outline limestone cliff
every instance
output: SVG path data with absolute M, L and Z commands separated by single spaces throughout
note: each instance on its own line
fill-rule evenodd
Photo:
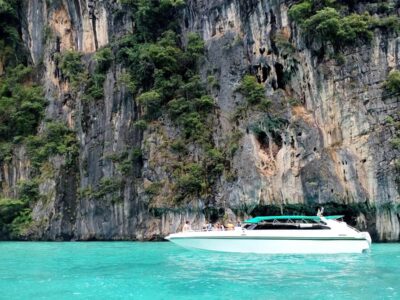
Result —
M 185 158 L 169 149 L 180 137 L 181 132 L 165 112 L 144 129 L 134 125 L 143 115 L 143 109 L 124 78 L 127 66 L 115 60 L 107 70 L 102 85 L 102 96 L 96 101 L 85 101 L 84 91 L 73 89 L 73 84 L 61 74 L 58 56 L 71 50 L 80 53 L 88 71 L 96 69 L 95 52 L 135 32 L 137 23 L 126 7 L 118 1 L 84 0 L 29 0 L 21 6 L 21 34 L 33 65 L 38 67 L 47 102 L 45 119 L 64 121 L 76 135 L 78 154 L 71 160 L 68 154 L 51 156 L 45 167 L 41 164 L 38 200 L 32 204 L 32 221 L 19 238 L 52 240 L 129 239 L 157 239 L 178 229 L 186 219 L 197 225 L 209 220 L 233 221 L 257 214 L 314 210 L 317 205 L 325 205 L 328 211 L 346 214 L 346 218 L 360 229 L 368 229 L 378 241 L 396 241 L 400 240 L 399 151 L 390 141 L 397 136 L 399 117 L 399 94 L 387 92 L 385 85 L 389 72 L 400 68 L 400 42 L 398 31 L 374 27 L 371 42 L 342 47 L 339 52 L 332 44 L 305 38 L 303 28 L 289 18 L 288 11 L 297 1 L 268 0 L 188 0 L 180 15 L 179 23 L 183 44 L 191 32 L 197 32 L 205 42 L 205 55 L 200 60 L 200 76 L 216 104 L 208 120 L 212 133 L 212 144 L 224 154 L 224 168 L 205 191 L 179 201 L 173 201 L 174 162 L 185 160 L 199 162 L 206 151 L 198 144 L 187 141 Z M 30 158 L 23 145 L 14 148 L 11 160 L 2 163 L 0 173 L 3 197 L 18 197 L 18 182 L 31 178 L 33 174 Z M 265 96 L 270 101 L 266 110 L 246 106 L 246 99 L 238 89 L 246 73 L 255 76 L 265 88 Z M 356 1 L 352 10 L 361 13 L 373 7 Z M 389 0 L 391 14 L 398 18 L 399 8 Z M 129 164 L 129 172 L 123 172 L 123 161 Z M 370 11 L 371 15 L 382 16 L 380 11 Z M 131 150 L 140 149 L 139 159 Z M 39 126 L 39 134 L 45 127 Z

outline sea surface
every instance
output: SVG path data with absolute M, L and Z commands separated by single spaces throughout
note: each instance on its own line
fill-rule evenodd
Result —
M 351 255 L 269 255 L 237 254 L 186 250 L 167 242 L 64 242 L 0 242 L 0 299 L 169 299 L 341 299 L 400 299 L 400 244 L 374 244 L 370 253 Z

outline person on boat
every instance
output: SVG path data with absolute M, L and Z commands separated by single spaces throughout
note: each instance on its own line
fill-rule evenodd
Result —
M 241 222 L 239 221 L 238 221 L 235 226 L 234 230 L 236 231 L 240 231 L 242 228 Z
M 232 223 L 228 223 L 226 227 L 226 231 L 227 230 L 229 231 L 234 230 L 234 225 Z
M 209 222 L 206 227 L 207 231 L 212 231 L 213 227 L 211 223 Z
M 206 224 L 202 226 L 202 231 L 211 231 L 212 229 L 212 224 L 209 222 L 206 223 Z
M 324 208 L 325 207 L 320 207 L 322 208 L 318 208 L 317 215 L 318 217 L 322 217 L 323 216 Z
M 186 221 L 186 222 L 183 227 L 182 231 L 184 232 L 191 231 L 191 227 L 189 221 Z

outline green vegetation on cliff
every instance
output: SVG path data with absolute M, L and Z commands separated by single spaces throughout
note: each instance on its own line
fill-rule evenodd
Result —
M 259 104 L 267 100 L 266 96 L 265 95 L 265 89 L 263 85 L 257 82 L 257 79 L 253 76 L 249 75 L 245 75 L 243 78 L 241 83 L 237 89 L 237 91 L 241 93 L 246 99 L 250 105 Z
M 0 238 L 5 237 L 9 239 L 15 239 L 26 233 L 26 230 L 28 230 L 32 220 L 31 217 L 31 211 L 30 205 L 36 202 L 39 198 L 39 191 L 38 182 L 34 180 L 27 180 L 19 182 L 18 187 L 19 199 L 3 198 L 0 197 Z
M 330 41 L 333 45 L 339 47 L 353 44 L 357 42 L 366 42 L 370 41 L 372 37 L 372 33 L 369 28 L 369 15 L 364 14 L 364 15 L 353 14 L 343 17 L 333 8 L 328 7 L 318 11 L 304 22 L 302 25 L 304 32 L 305 30 L 306 38 L 310 41 L 316 38 L 322 42 L 326 42 Z
M 136 34 L 139 41 L 143 42 L 153 41 L 162 35 L 162 33 L 168 30 L 179 31 L 179 25 L 181 9 L 185 6 L 185 0 L 164 0 L 160 1 L 138 0 L 119 0 L 119 2 L 129 8 L 135 20 L 137 33 Z
M 5 238 L 16 238 L 22 231 L 26 227 L 25 225 L 30 223 L 30 213 L 31 211 L 28 206 L 28 203 L 18 199 L 0 198 L 0 237 Z
M 177 204 L 182 204 L 184 199 L 189 199 L 193 196 L 203 196 L 208 194 L 215 182 L 216 176 L 224 170 L 224 158 L 219 156 L 223 153 L 214 147 L 211 129 L 212 125 L 213 111 L 215 106 L 214 99 L 207 94 L 207 79 L 200 77 L 198 70 L 198 64 L 204 54 L 204 43 L 197 34 L 191 33 L 183 37 L 179 30 L 179 21 L 184 1 L 165 0 L 167 1 L 120 1 L 129 8 L 137 23 L 135 33 L 124 37 L 117 42 L 113 48 L 116 52 L 117 60 L 127 68 L 128 72 L 124 77 L 129 79 L 130 89 L 142 110 L 142 116 L 135 124 L 135 128 L 146 129 L 161 117 L 170 119 L 180 133 L 180 139 L 176 142 L 171 142 L 171 155 L 179 155 L 180 161 L 173 163 L 171 167 L 165 166 L 172 177 L 174 182 L 154 182 L 149 189 L 148 195 L 153 196 L 162 190 L 161 185 L 170 184 L 167 189 L 174 193 L 172 201 Z M 194 144 L 200 152 L 195 161 L 186 150 L 185 144 Z M 168 16 L 172 22 L 164 22 L 161 16 Z
M 98 50 L 93 56 L 93 61 L 97 64 L 93 72 L 89 72 L 82 60 L 82 54 L 78 52 L 70 50 L 62 53 L 57 53 L 54 58 L 63 79 L 70 82 L 72 90 L 76 93 L 82 92 L 82 99 L 89 102 L 101 99 L 104 97 L 104 89 L 103 85 L 106 78 L 106 73 L 111 66 L 114 58 L 111 48 L 106 47 Z
M 33 72 L 32 68 L 19 65 L 15 67 L 10 67 L 6 69 L 6 74 L 0 78 L 0 142 L 10 142 L 20 140 L 20 138 L 35 133 L 36 129 L 44 114 L 45 102 L 43 95 L 42 88 L 32 83 L 33 79 Z
M 400 71 L 398 70 L 392 70 L 389 74 L 387 79 L 385 83 L 385 88 L 390 92 L 394 94 L 400 94 Z
M 37 72 L 33 67 L 29 66 L 27 52 L 24 48 L 21 36 L 20 22 L 18 16 L 20 1 L 0 0 L 0 168 L 4 164 L 10 163 L 15 148 L 25 144 L 29 136 L 36 134 L 39 125 L 43 117 L 46 104 L 42 89 L 37 83 Z M 15 198 L 0 196 L 0 238 L 18 238 L 28 228 L 31 221 L 31 206 L 38 198 L 39 191 L 37 182 L 33 180 L 26 180 L 19 183 L 16 193 Z
M 314 40 L 324 43 L 328 42 L 338 49 L 348 46 L 360 45 L 371 40 L 373 35 L 374 28 L 378 28 L 385 31 L 392 31 L 399 32 L 400 28 L 400 20 L 395 16 L 372 17 L 368 11 L 361 14 L 353 10 L 354 8 L 354 3 L 350 3 L 346 1 L 326 0 L 322 1 L 308 0 L 304 0 L 290 7 L 288 14 L 290 18 L 298 24 L 302 30 L 307 42 L 311 44 Z M 394 9 L 389 7 L 386 12 Z
M 3 67 L 8 66 L 8 67 L 15 66 L 21 63 L 26 65 L 27 58 L 25 55 L 25 50 L 23 46 L 20 35 L 20 22 L 18 18 L 18 10 L 20 1 L 16 0 L 0 0 L 0 75 Z
M 39 135 L 32 135 L 27 138 L 26 144 L 28 153 L 32 163 L 32 167 L 37 169 L 52 156 L 59 155 L 65 156 L 66 162 L 66 166 L 69 166 L 75 162 L 76 157 L 78 154 L 78 149 L 75 132 L 69 128 L 62 122 L 47 122 L 45 125 L 45 129 Z
M 61 71 L 64 78 L 70 81 L 74 88 L 75 87 L 80 84 L 82 78 L 82 74 L 84 70 L 83 62 L 82 64 L 81 60 L 82 54 L 71 50 L 64 52 L 61 56 L 58 52 L 55 57 L 55 61 Z

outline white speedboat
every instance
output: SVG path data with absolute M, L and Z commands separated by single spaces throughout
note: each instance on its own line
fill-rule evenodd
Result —
M 246 221 L 244 226 L 236 228 L 230 231 L 189 231 L 171 234 L 166 237 L 166 239 L 182 247 L 227 252 L 258 253 L 272 253 L 270 254 L 291 253 L 301 254 L 310 253 L 361 253 L 368 250 L 371 245 L 371 238 L 368 232 L 361 232 L 338 220 L 344 216 L 266 216 L 253 218 Z

